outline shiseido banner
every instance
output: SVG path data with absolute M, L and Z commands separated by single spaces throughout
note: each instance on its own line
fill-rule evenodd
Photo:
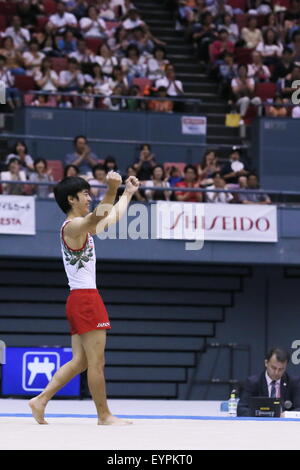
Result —
M 208 241 L 212 240 L 219 241 L 254 242 L 271 242 L 273 243 L 278 241 L 277 225 L 277 207 L 273 205 L 263 205 L 223 204 L 221 203 L 211 204 L 172 202 L 158 201 L 156 207 L 156 230 L 157 238 L 164 239 L 201 240 Z

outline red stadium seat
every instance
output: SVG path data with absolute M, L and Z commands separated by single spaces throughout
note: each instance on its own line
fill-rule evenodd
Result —
M 234 9 L 241 9 L 242 11 L 246 11 L 247 9 L 247 0 L 227 0 L 227 4 L 229 5 Z
M 0 13 L 6 16 L 12 16 L 16 14 L 17 14 L 17 4 L 10 1 L 6 1 L 4 2 L 0 2 Z
M 185 162 L 166 162 L 163 164 L 165 172 L 168 168 L 169 168 L 173 166 L 177 168 L 181 173 L 183 175 L 186 164 Z
M 276 84 L 271 82 L 268 82 L 264 83 L 257 83 L 255 89 L 255 95 L 261 98 L 262 101 L 264 102 L 270 99 L 274 98 L 276 91 Z
M 253 63 L 252 62 L 252 49 L 237 47 L 234 54 L 235 56 L 235 60 L 239 65 L 241 64 L 245 65 Z
M 132 85 L 138 86 L 142 95 L 144 95 L 151 86 L 152 85 L 152 81 L 150 79 L 141 77 L 139 78 L 134 78 L 132 83 L 134 84 Z
M 7 26 L 7 19 L 2 13 L 0 16 L 0 31 L 5 31 L 5 30 Z
M 89 38 L 85 38 L 86 46 L 96 54 L 97 53 L 98 53 L 99 48 L 103 43 L 104 42 L 103 39 L 99 38 L 95 38 L 89 37 L 91 38 L 87 37 Z
M 48 169 L 52 171 L 52 174 L 55 181 L 60 181 L 63 177 L 63 165 L 61 161 L 59 160 L 47 160 Z
M 25 75 L 15 75 L 15 87 L 24 92 L 35 89 L 35 83 L 33 77 Z
M 250 104 L 247 110 L 246 114 L 243 119 L 246 125 L 251 125 L 253 120 L 257 117 L 257 107 L 254 105 Z
M 68 63 L 67 58 L 61 57 L 53 57 L 51 60 L 53 68 L 57 74 L 63 70 L 66 70 L 68 67 Z
M 242 29 L 243 28 L 247 26 L 248 19 L 248 15 L 246 14 L 239 14 L 235 15 L 236 22 L 238 26 L 240 33 Z
M 45 25 L 48 23 L 49 19 L 47 16 L 38 16 L 37 19 L 37 23 L 35 28 L 36 32 L 43 32 L 45 28 Z
M 51 15 L 56 12 L 57 8 L 57 3 L 53 0 L 43 0 L 44 10 L 45 8 L 45 14 L 50 15 Z

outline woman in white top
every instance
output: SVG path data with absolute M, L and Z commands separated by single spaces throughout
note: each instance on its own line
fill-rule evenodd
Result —
M 26 176 L 25 171 L 21 170 L 21 166 L 19 160 L 16 158 L 12 158 L 8 165 L 8 171 L 1 172 L 1 181 L 26 181 Z M 20 195 L 24 194 L 25 186 L 21 184 L 17 184 L 1 183 L 3 195 Z
M 277 41 L 277 36 L 272 28 L 268 28 L 264 34 L 263 41 L 260 42 L 256 48 L 257 51 L 261 53 L 261 54 L 264 59 L 264 64 L 276 64 L 279 58 L 282 54 L 283 48 L 282 44 Z
M 86 82 L 93 85 L 94 89 L 94 92 L 97 94 L 110 95 L 112 92 L 109 81 L 108 80 L 103 74 L 100 66 L 98 63 L 94 63 L 92 67 L 92 73 L 84 76 Z
M 133 79 L 137 77 L 145 77 L 146 71 L 146 62 L 144 57 L 140 55 L 139 51 L 137 47 L 133 45 L 129 45 L 126 52 L 126 57 L 121 59 L 121 66 L 123 71 L 127 76 L 130 85 Z
M 57 91 L 59 84 L 59 78 L 57 74 L 52 67 L 52 63 L 50 58 L 46 57 L 42 62 L 41 66 L 41 70 L 35 73 L 34 78 L 36 83 L 40 90 L 47 91 Z
M 251 49 L 256 48 L 258 44 L 262 41 L 262 36 L 261 32 L 257 27 L 257 18 L 254 16 L 250 16 L 248 20 L 248 25 L 242 29 L 241 35 L 244 40 L 246 43 L 246 47 Z
M 262 57 L 261 53 L 256 50 L 255 49 L 252 53 L 252 60 L 253 60 L 252 64 L 248 64 L 247 69 L 248 67 L 247 74 L 248 78 L 252 78 L 257 82 L 264 82 L 268 80 L 270 78 L 271 74 L 269 68 L 265 65 L 263 63 Z
M 144 186 L 153 187 L 153 188 L 158 187 L 164 187 L 169 188 L 170 184 L 166 180 L 165 172 L 163 166 L 159 165 L 153 166 L 151 180 L 145 181 Z M 171 191 L 158 191 L 154 189 L 153 190 L 145 190 L 145 195 L 148 201 L 159 200 L 166 200 L 166 201 L 170 200 Z
M 84 37 L 88 37 L 105 38 L 107 37 L 106 28 L 106 24 L 104 20 L 99 17 L 99 13 L 95 6 L 91 5 L 87 11 L 87 17 L 81 18 L 80 23 L 80 29 Z
M 160 46 L 158 46 L 154 49 L 153 53 L 153 57 L 152 57 L 148 60 L 147 67 L 147 75 L 150 80 L 156 80 L 165 77 L 165 73 L 167 65 L 169 64 L 169 60 L 166 59 L 166 52 L 164 48 Z
M 27 71 L 28 74 L 32 75 L 40 70 L 41 64 L 44 58 L 45 58 L 45 54 L 39 51 L 39 45 L 38 40 L 34 39 L 30 41 L 29 46 L 29 50 L 23 53 L 22 55 L 25 67 L 26 67 Z
M 112 76 L 113 68 L 118 65 L 118 59 L 114 56 L 113 55 L 111 50 L 108 46 L 107 44 L 104 44 L 100 46 L 98 55 L 96 55 L 94 62 L 97 62 L 101 67 L 103 74 L 107 76 Z
M 32 158 L 28 153 L 28 150 L 26 145 L 24 141 L 20 140 L 18 141 L 17 141 L 12 151 L 13 152 L 7 155 L 5 163 L 8 164 L 13 159 L 17 159 L 22 167 L 27 173 L 31 171 L 34 171 L 34 162 Z

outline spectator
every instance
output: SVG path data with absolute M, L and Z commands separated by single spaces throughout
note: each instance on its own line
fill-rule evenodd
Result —
M 168 168 L 167 167 L 166 174 L 168 179 L 167 180 L 172 188 L 174 186 L 177 185 L 175 184 L 183 180 L 181 172 L 177 166 L 172 166 Z
M 213 18 L 210 12 L 207 11 L 203 13 L 200 24 L 195 25 L 195 31 L 193 35 L 194 45 L 198 51 L 198 56 L 203 65 L 208 63 L 209 59 L 208 49 L 210 43 L 217 39 L 217 33 L 213 22 Z
M 131 176 L 137 176 L 137 173 L 134 167 L 132 166 L 128 166 L 126 174 L 123 178 L 123 184 L 125 184 L 128 177 L 129 178 Z M 134 201 L 145 202 L 146 200 L 144 196 L 143 195 L 143 191 L 142 191 L 139 190 L 134 193 L 132 199 L 130 200 Z
M 26 176 L 25 171 L 20 168 L 22 168 L 20 162 L 17 158 L 10 158 L 8 165 L 8 171 L 1 172 L 1 181 L 26 181 Z M 25 186 L 22 184 L 16 184 L 2 183 L 2 193 L 5 195 L 21 195 L 25 194 Z
M 197 167 L 197 171 L 200 182 L 202 186 L 205 186 L 213 184 L 213 175 L 221 171 L 219 166 L 216 154 L 214 150 L 208 149 L 203 156 L 202 161 Z
M 252 78 L 256 82 L 265 82 L 269 80 L 271 74 L 269 68 L 265 65 L 264 65 L 262 60 L 262 56 L 260 52 L 254 50 L 252 53 L 252 60 L 253 60 L 252 64 L 249 64 L 248 67 L 247 74 L 248 78 Z
M 150 80 L 157 80 L 165 77 L 166 69 L 166 68 L 169 64 L 169 60 L 166 59 L 166 53 L 165 49 L 161 46 L 157 46 L 154 50 L 153 53 L 153 57 L 149 58 L 148 62 L 147 63 L 147 75 Z
M 84 64 L 88 64 L 95 63 L 96 61 L 96 56 L 91 50 L 87 48 L 85 39 L 79 39 L 77 42 L 77 49 L 69 54 L 69 57 L 77 60 L 78 63 Z
M 22 54 L 16 49 L 15 48 L 13 40 L 11 37 L 4 37 L 1 49 L 0 50 L 0 55 L 4 56 L 8 61 L 8 59 L 12 59 L 14 66 L 15 69 L 19 69 L 19 73 L 21 74 L 25 74 L 25 71 L 23 67 L 23 61 Z
M 83 96 L 80 96 L 79 101 L 79 107 L 83 109 L 94 109 L 95 105 L 95 96 L 93 85 L 90 83 L 86 83 L 83 88 L 82 92 Z
M 112 77 L 109 81 L 109 85 L 111 90 L 113 90 L 117 85 L 121 87 L 124 92 L 127 93 L 128 87 L 128 81 L 123 71 L 120 66 L 117 66 L 113 68 L 113 72 Z
M 295 88 L 293 88 L 293 82 L 297 80 L 300 80 L 300 66 L 296 65 L 295 65 L 290 75 L 288 75 L 284 78 L 279 80 L 278 85 L 278 91 L 284 99 L 289 100 L 291 99 L 291 95 L 295 90 Z
M 152 173 L 151 180 L 145 181 L 144 185 L 150 187 L 165 187 L 169 189 L 170 185 L 168 181 L 166 181 L 166 177 L 164 169 L 162 165 L 157 165 L 152 168 Z M 151 190 L 148 189 L 144 191 L 148 202 L 158 200 L 163 200 L 167 201 L 170 200 L 171 192 L 166 190 L 167 191 L 159 191 L 155 189 Z
M 145 23 L 142 21 L 138 12 L 135 8 L 131 8 L 133 9 L 130 9 L 127 15 L 127 17 L 122 23 L 122 28 L 127 32 L 132 30 L 140 26 L 145 26 Z
M 210 203 L 227 203 L 232 202 L 233 198 L 232 194 L 228 192 L 207 192 L 206 195 L 206 201 Z M 213 174 L 213 185 L 207 187 L 208 190 L 215 189 L 220 189 L 218 190 L 224 189 L 228 189 L 224 178 L 221 174 L 220 172 L 217 172 Z
M 105 159 L 103 165 L 107 174 L 109 171 L 113 171 L 117 172 L 118 170 L 118 166 L 115 158 L 114 157 L 109 155 Z
M 280 400 L 285 411 L 285 403 L 290 401 L 293 410 L 300 410 L 300 388 L 299 377 L 293 377 L 287 374 L 286 370 L 289 360 L 289 353 L 286 351 L 279 348 L 272 348 L 267 354 L 264 362 L 265 370 L 261 373 L 247 378 L 242 391 L 238 405 L 237 412 L 238 416 L 250 416 L 250 397 L 274 397 L 280 399 Z
M 40 90 L 46 91 L 50 91 L 54 92 L 57 91 L 59 84 L 59 78 L 57 74 L 53 69 L 51 59 L 46 57 L 42 62 L 40 71 L 36 72 L 34 76 L 35 81 Z
M 293 52 L 291 48 L 287 47 L 283 48 L 283 52 L 281 57 L 275 66 L 274 69 L 272 77 L 273 81 L 277 82 L 276 81 L 281 78 L 284 78 L 292 72 L 294 66 L 293 61 Z
M 210 59 L 213 64 L 220 63 L 222 63 L 224 55 L 226 52 L 233 53 L 234 51 L 234 43 L 230 42 L 228 38 L 228 33 L 226 29 L 221 29 L 219 32 L 218 37 L 216 40 L 211 43 L 210 50 Z
M 87 137 L 80 135 L 74 138 L 74 152 L 66 155 L 65 160 L 65 165 L 69 165 L 71 164 L 78 167 L 80 174 L 85 175 L 90 174 L 92 169 L 97 163 L 97 156 L 93 153 L 88 145 Z
M 147 144 L 142 144 L 140 147 L 140 152 L 138 157 L 134 160 L 133 166 L 137 173 L 137 176 L 140 181 L 145 181 L 150 179 L 152 174 L 152 170 L 156 165 L 156 163 L 154 155 L 151 151 L 151 146 Z
M 43 30 L 37 33 L 36 34 L 35 36 L 38 42 L 40 47 L 40 51 L 44 53 L 46 56 L 53 57 L 61 57 L 61 54 L 62 55 L 57 46 L 57 42 L 55 34 L 55 30 L 54 30 L 49 22 L 45 25 L 45 26 Z
M 34 75 L 34 73 L 39 71 L 43 60 L 45 58 L 45 54 L 39 51 L 39 44 L 37 40 L 36 39 L 32 39 L 29 43 L 29 50 L 23 53 L 22 55 L 24 63 L 25 66 L 27 70 L 27 74 Z
M 105 76 L 111 77 L 113 72 L 114 67 L 118 65 L 118 59 L 113 55 L 111 50 L 108 46 L 107 44 L 104 44 L 100 46 L 99 54 L 95 56 L 94 62 L 97 62 L 101 67 L 102 71 Z
M 282 44 L 277 42 L 277 35 L 272 28 L 268 28 L 265 32 L 262 40 L 255 49 L 260 53 L 264 59 L 264 63 L 268 65 L 272 65 L 277 63 L 279 58 L 282 54 L 283 49 Z
M 73 30 L 77 29 L 77 19 L 73 14 L 66 11 L 66 7 L 63 1 L 57 1 L 57 9 L 56 13 L 52 14 L 49 19 L 49 27 L 51 31 L 55 34 L 63 34 L 66 32 L 67 28 Z
M 129 89 L 127 93 L 131 98 L 126 99 L 126 102 L 127 110 L 132 111 L 138 111 L 142 109 L 144 110 L 146 108 L 145 103 L 144 101 L 133 98 L 140 96 L 140 88 L 134 85 L 129 88 Z
M 32 158 L 28 153 L 28 150 L 25 142 L 20 140 L 15 143 L 12 153 L 10 153 L 6 158 L 6 162 L 4 162 L 8 165 L 11 159 L 18 160 L 21 166 L 22 170 L 25 170 L 26 174 L 27 173 L 31 171 L 34 171 L 34 162 Z
M 248 167 L 245 162 L 241 160 L 241 155 L 239 150 L 233 148 L 229 156 L 229 162 L 223 167 L 221 172 L 227 184 L 238 184 L 238 180 L 240 176 L 247 176 L 249 173 Z
M 239 32 L 237 24 L 233 21 L 233 17 L 230 14 L 226 13 L 223 16 L 222 20 L 222 24 L 218 25 L 218 30 L 226 30 L 228 34 L 228 39 L 231 43 L 235 44 L 238 41 L 239 37 Z
M 47 160 L 39 158 L 34 161 L 34 167 L 35 171 L 29 175 L 29 181 L 37 183 L 41 182 L 45 183 L 54 181 L 52 176 L 51 171 L 48 171 L 47 166 Z M 43 185 L 33 185 L 32 190 L 33 194 L 35 194 L 40 198 L 48 198 L 50 193 L 52 192 L 51 186 Z
M 146 73 L 146 62 L 144 57 L 140 55 L 138 48 L 133 45 L 129 45 L 126 52 L 126 57 L 121 59 L 121 66 L 123 71 L 127 76 L 128 81 L 130 86 L 134 78 L 145 77 Z
M 79 170 L 77 166 L 71 164 L 66 166 L 65 166 L 64 170 L 64 174 L 63 178 L 70 177 L 74 177 L 79 176 Z
M 151 54 L 154 48 L 154 44 L 148 31 L 145 31 L 142 27 L 138 27 L 131 31 L 131 33 L 132 39 L 129 39 L 129 44 L 134 46 L 138 48 L 140 54 L 146 57 L 152 56 L 151 55 Z
M 291 47 L 293 51 L 293 58 L 294 62 L 300 62 L 300 30 L 296 30 L 292 36 L 292 40 Z
M 72 30 L 68 30 L 64 33 L 63 37 L 59 37 L 57 41 L 57 46 L 59 51 L 64 55 L 70 55 L 76 51 L 77 47 L 77 40 Z M 78 60 L 76 57 L 75 58 Z
M 118 111 L 122 110 L 126 108 L 126 102 L 122 97 L 124 94 L 123 86 L 117 85 L 113 88 L 112 95 L 114 96 L 108 96 L 103 99 L 103 105 L 108 109 L 112 111 Z
M 219 77 L 220 79 L 218 89 L 221 97 L 227 100 L 231 97 L 231 82 L 237 75 L 237 66 L 234 62 L 234 57 L 232 53 L 226 52 L 224 56 L 224 61 L 219 67 Z
M 257 28 L 257 18 L 254 16 L 250 16 L 248 19 L 248 23 L 247 27 L 242 28 L 241 36 L 244 41 L 245 41 L 246 45 L 247 48 L 252 49 L 256 48 L 257 47 L 259 43 L 263 41 L 263 38 L 260 29 Z
M 276 95 L 275 97 L 272 105 L 267 107 L 267 116 L 276 117 L 286 117 L 287 115 L 287 109 L 284 105 L 284 103 L 282 98 L 280 95 Z
M 100 19 L 101 18 L 107 21 L 114 21 L 116 18 L 115 12 L 114 11 L 110 4 L 110 1 L 104 0 L 95 0 L 97 1 L 95 3 L 98 8 L 99 12 Z
M 21 25 L 21 20 L 20 16 L 16 15 L 14 15 L 12 19 L 12 21 L 11 26 L 7 27 L 5 31 L 5 36 L 7 36 L 11 37 L 14 43 L 14 47 L 19 51 L 23 51 L 30 40 L 30 33 L 26 28 L 22 28 Z
M 184 95 L 182 82 L 178 80 L 176 80 L 175 71 L 173 66 L 169 64 L 169 65 L 166 66 L 166 76 L 157 80 L 155 83 L 155 87 L 158 89 L 160 87 L 165 87 L 167 91 L 168 96 L 179 96 Z
M 23 26 L 30 31 L 34 30 L 37 24 L 37 16 L 46 14 L 42 0 L 25 0 L 17 2 L 17 12 L 21 19 L 22 26 Z
M 247 66 L 241 64 L 238 68 L 238 77 L 233 79 L 231 83 L 233 97 L 240 111 L 241 119 L 246 115 L 250 103 L 254 105 L 258 106 L 258 113 L 260 116 L 262 112 L 261 105 L 261 99 L 252 95 L 254 95 L 255 85 L 253 78 L 247 78 Z
M 107 30 L 105 21 L 99 17 L 98 11 L 94 5 L 90 5 L 87 10 L 87 17 L 80 18 L 80 28 L 81 32 L 85 38 L 88 37 L 93 37 L 107 39 Z
M 112 93 L 109 82 L 102 72 L 101 67 L 98 63 L 94 63 L 92 66 L 92 71 L 91 75 L 85 75 L 84 77 L 86 82 L 93 85 L 94 91 L 97 94 L 109 95 Z
M 9 107 L 13 110 L 17 107 L 21 107 L 21 98 L 20 93 L 18 89 L 14 87 L 14 81 L 15 81 L 14 77 L 11 73 L 7 68 L 7 60 L 4 56 L 0 56 L 0 80 L 5 84 L 6 100 Z
M 71 8 L 70 12 L 79 20 L 83 17 L 85 17 L 87 13 L 88 3 L 86 0 L 75 0 L 75 3 Z
M 91 186 L 93 185 L 100 186 L 104 185 L 106 187 L 102 188 L 97 188 L 93 187 L 91 189 L 91 193 L 93 196 L 95 202 L 99 203 L 104 197 L 107 191 L 106 171 L 103 165 L 98 164 L 93 167 L 93 178 L 89 179 L 89 183 Z
M 167 91 L 166 87 L 160 86 L 157 90 L 155 94 L 158 98 L 166 98 L 163 100 L 155 100 L 155 98 L 149 102 L 149 106 L 148 104 L 149 109 L 155 112 L 166 112 L 170 113 L 173 112 L 174 103 L 171 101 L 167 99 Z
M 259 186 L 257 176 L 254 174 L 249 174 L 247 178 L 247 189 L 249 190 L 253 190 L 253 193 L 241 194 L 239 196 L 241 203 L 246 204 L 271 204 L 271 200 L 267 194 L 263 194 L 257 193 L 254 191 L 259 189 Z
M 198 188 L 199 184 L 197 181 L 197 172 L 196 168 L 192 165 L 186 165 L 184 169 L 184 180 L 180 182 L 176 183 L 175 187 L 182 188 Z M 203 196 L 202 192 L 187 192 L 189 191 L 182 192 L 178 191 L 174 194 L 177 201 L 188 202 L 203 202 Z
M 49 99 L 49 96 L 45 94 L 38 94 L 34 100 L 32 101 L 30 105 L 33 106 L 44 107 L 42 106 L 51 107 L 56 107 L 56 100 L 54 99 Z
M 79 91 L 84 85 L 84 77 L 81 71 L 80 66 L 76 60 L 77 59 L 68 58 L 68 70 L 62 70 L 59 75 L 59 84 L 63 91 Z

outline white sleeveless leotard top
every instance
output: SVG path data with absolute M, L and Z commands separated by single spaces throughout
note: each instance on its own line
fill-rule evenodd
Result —
M 79 289 L 96 289 L 96 257 L 93 237 L 88 233 L 84 245 L 78 250 L 74 250 L 69 247 L 65 241 L 63 235 L 64 227 L 72 220 L 66 220 L 61 227 L 61 247 L 64 266 L 70 288 L 70 290 Z

